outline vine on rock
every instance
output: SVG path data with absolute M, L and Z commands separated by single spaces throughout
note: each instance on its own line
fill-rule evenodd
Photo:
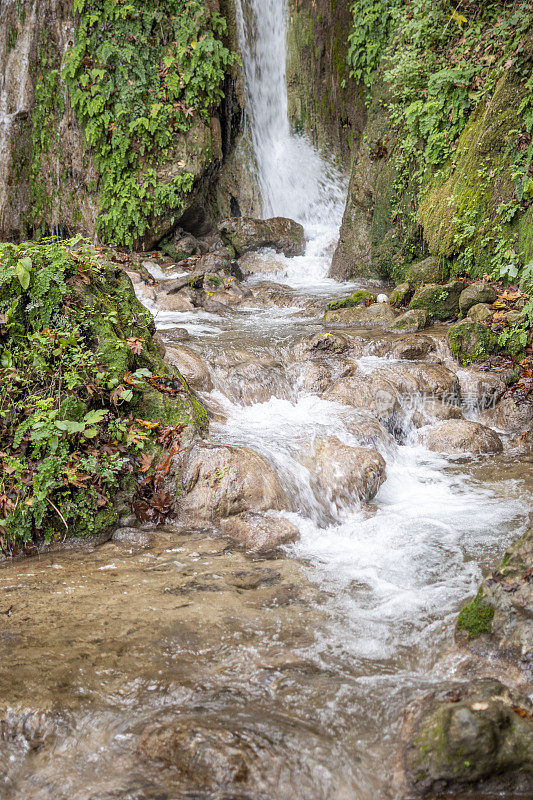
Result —
M 194 183 L 194 176 L 183 159 L 178 162 L 179 173 L 169 179 L 161 178 L 157 168 L 170 161 L 176 150 L 176 137 L 185 135 L 196 122 L 206 121 L 223 96 L 223 82 L 226 69 L 237 59 L 221 41 L 227 28 L 223 17 L 209 10 L 203 0 L 161 0 L 151 3 L 140 0 L 74 0 L 74 10 L 80 14 L 74 42 L 66 55 L 62 74 L 68 88 L 72 105 L 84 129 L 85 138 L 100 172 L 100 198 L 99 235 L 106 241 L 130 246 L 142 238 L 150 224 L 165 214 L 177 218 Z

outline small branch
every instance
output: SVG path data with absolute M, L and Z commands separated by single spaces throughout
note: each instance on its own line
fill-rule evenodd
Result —
M 61 512 L 60 511 L 50 498 L 47 498 L 47 501 L 53 508 L 57 513 L 65 526 L 65 527 L 67 531 L 69 530 L 68 525 L 65 520 Z

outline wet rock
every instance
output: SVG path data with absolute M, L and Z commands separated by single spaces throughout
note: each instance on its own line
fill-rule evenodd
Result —
M 489 409 L 484 413 L 483 418 L 484 422 L 505 431 L 516 432 L 514 433 L 529 431 L 533 426 L 533 403 L 526 400 L 520 400 L 512 396 L 501 398 L 501 401 L 493 408 Z
M 376 304 L 367 307 L 360 306 L 327 311 L 324 317 L 325 323 L 330 325 L 372 327 L 388 327 L 396 319 L 396 314 L 389 304 Z
M 472 364 L 487 359 L 489 355 L 497 349 L 498 343 L 496 336 L 491 330 L 480 323 L 464 320 L 451 327 L 447 335 L 450 348 L 452 354 L 461 364 L 466 365 Z
M 195 527 L 206 527 L 230 516 L 248 512 L 289 509 L 289 502 L 276 473 L 267 461 L 253 450 L 241 446 L 220 445 L 197 442 L 184 458 L 185 464 L 182 475 L 182 493 L 179 499 L 179 514 Z
M 242 546 L 248 551 L 258 554 L 268 553 L 284 545 L 297 541 L 299 537 L 298 528 L 288 520 L 273 515 L 248 513 L 230 517 L 222 521 L 222 533 L 233 541 Z
M 477 423 L 464 420 L 446 420 L 424 431 L 422 436 L 424 443 L 430 450 L 453 455 L 467 453 L 477 454 L 502 452 L 503 448 L 502 442 L 497 434 L 489 428 Z
M 479 323 L 483 323 L 489 320 L 493 316 L 493 312 L 489 305 L 482 303 L 478 303 L 472 306 L 471 306 L 468 312 L 468 319 Z
M 418 428 L 426 426 L 438 421 L 454 419 L 463 419 L 461 408 L 445 399 L 425 399 L 423 403 L 415 409 L 411 419 L 412 424 Z
M 318 333 L 297 343 L 294 349 L 294 355 L 297 360 L 305 360 L 311 357 L 321 357 L 329 354 L 338 355 L 347 353 L 353 350 L 355 344 L 352 338 L 340 332 L 333 331 L 333 332 Z
M 446 399 L 452 402 L 459 400 L 459 382 L 457 376 L 453 372 L 443 365 L 430 363 L 411 363 L 395 363 L 380 368 L 373 373 L 376 377 L 380 376 L 388 381 L 401 394 L 411 396 L 416 394 L 429 398 Z
M 162 245 L 162 250 L 174 260 L 179 262 L 191 256 L 203 253 L 205 249 L 202 243 L 193 235 L 182 230 L 178 229 L 175 234 Z
M 436 348 L 435 342 L 431 337 L 423 335 L 415 335 L 397 339 L 392 346 L 390 353 L 391 357 L 403 360 L 420 360 L 435 352 Z
M 533 681 L 533 583 L 530 572 L 533 566 L 533 529 L 531 529 L 508 549 L 499 567 L 486 578 L 475 598 L 463 608 L 458 618 L 456 630 L 456 640 L 461 644 L 470 648 L 483 657 L 490 653 L 506 660 L 523 671 L 529 680 Z
M 215 786 L 229 786 L 235 783 L 241 785 L 248 779 L 248 767 L 244 749 L 251 758 L 253 751 L 249 750 L 236 732 L 192 719 L 187 719 L 161 725 L 152 725 L 145 729 L 139 742 L 139 751 L 147 758 L 175 768 L 183 779 L 190 781 L 198 788 L 211 789 Z
M 120 544 L 144 548 L 148 548 L 154 541 L 154 536 L 149 532 L 136 527 L 120 527 L 115 530 L 112 537 L 112 541 Z
M 463 686 L 437 691 L 411 707 L 404 728 L 404 736 L 407 740 L 403 759 L 404 797 L 421 797 L 450 796 L 455 797 L 527 797 L 533 781 L 533 706 L 528 698 L 494 680 L 477 680 Z
M 389 301 L 391 305 L 398 308 L 399 307 L 407 306 L 413 296 L 414 290 L 410 283 L 404 283 L 395 287 L 390 296 Z
M 184 345 L 172 345 L 167 348 L 166 361 L 169 365 L 175 367 L 185 378 L 190 386 L 195 389 L 205 391 L 212 391 L 213 385 L 208 366 L 198 353 L 192 349 Z
M 331 369 L 327 365 L 317 361 L 310 361 L 312 360 L 298 363 L 298 375 L 297 382 L 298 388 L 316 394 L 321 394 L 327 390 L 333 382 Z
M 380 420 L 389 421 L 394 414 L 400 411 L 399 393 L 395 386 L 381 376 L 358 374 L 339 379 L 324 395 L 325 399 L 354 407 L 368 410 Z
M 390 433 L 379 420 L 368 411 L 359 410 L 349 413 L 343 414 L 342 420 L 344 425 L 347 430 L 356 440 L 359 446 L 376 448 L 379 445 L 384 445 L 390 447 L 394 445 L 394 440 Z
M 272 248 L 288 257 L 303 255 L 305 251 L 305 235 L 303 227 L 294 221 L 286 218 L 278 217 L 266 220 L 261 220 L 244 217 L 225 220 L 218 224 L 218 229 L 223 240 L 234 249 L 237 255 L 241 255 L 247 252 L 264 248 Z
M 195 306 L 189 297 L 184 292 L 179 292 L 177 293 L 159 293 L 157 296 L 157 302 L 158 308 L 165 311 L 186 312 L 194 310 Z
M 412 333 L 416 332 L 426 327 L 428 323 L 428 312 L 424 309 L 412 309 L 397 317 L 390 326 L 390 330 L 393 331 Z
M 164 330 L 164 335 L 167 342 L 177 342 L 186 341 L 191 339 L 190 335 L 186 328 L 177 327 Z
M 459 381 L 462 400 L 468 406 L 483 409 L 494 406 L 506 390 L 507 386 L 503 379 L 496 373 L 486 371 L 469 369 L 467 370 L 458 370 L 457 375 Z
M 442 261 L 433 257 L 429 257 L 421 261 L 411 264 L 405 271 L 406 282 L 416 288 L 420 287 L 426 284 L 436 284 L 441 283 L 448 278 L 448 270 Z
M 467 286 L 462 292 L 459 299 L 459 306 L 460 310 L 463 314 L 467 314 L 471 307 L 477 304 L 492 304 L 497 299 L 498 295 L 496 289 L 492 286 L 482 281 L 479 281 Z
M 329 500 L 338 506 L 353 503 L 355 498 L 366 503 L 374 497 L 386 478 L 386 465 L 384 459 L 377 451 L 361 447 L 356 447 L 344 444 L 337 437 L 326 437 L 315 440 L 313 447 L 313 458 L 309 465 L 318 485 L 326 494 Z
M 464 288 L 464 283 L 461 281 L 455 281 L 444 285 L 432 284 L 425 285 L 416 291 L 409 305 L 409 309 L 422 309 L 426 311 L 429 319 L 434 319 L 446 321 L 456 316 L 459 311 L 459 297 Z
M 164 358 L 166 354 L 166 347 L 164 343 L 163 339 L 160 333 L 156 332 L 152 337 L 154 343 L 160 356 Z

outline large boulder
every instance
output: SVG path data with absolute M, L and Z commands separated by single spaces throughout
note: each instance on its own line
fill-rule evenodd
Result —
M 493 332 L 482 324 L 468 320 L 464 320 L 450 328 L 447 335 L 450 348 L 452 354 L 461 364 L 466 365 L 472 364 L 487 359 L 489 355 L 497 349 L 498 343 L 497 338 Z
M 327 311 L 324 317 L 324 321 L 329 325 L 348 327 L 362 327 L 366 328 L 379 327 L 389 327 L 391 323 L 395 320 L 396 314 L 389 304 L 385 303 L 377 303 L 367 307 L 362 305 L 353 307 L 343 308 Z
M 465 420 L 445 420 L 425 430 L 422 435 L 424 443 L 429 450 L 454 455 L 468 453 L 477 454 L 498 453 L 503 450 L 503 445 L 498 435 L 489 428 L 478 423 Z
M 386 465 L 384 459 L 377 451 L 360 447 L 356 447 L 342 443 L 338 438 L 332 436 L 315 440 L 312 459 L 309 464 L 315 483 L 326 495 L 328 500 L 336 506 L 352 504 L 355 498 L 366 503 L 375 496 L 386 477 Z
M 353 375 L 339 379 L 324 395 L 324 399 L 361 409 L 366 409 L 372 413 L 380 420 L 387 422 L 400 410 L 399 393 L 396 387 L 384 378 L 372 374 L 368 375 L 358 372 Z
M 218 523 L 223 519 L 240 513 L 288 509 L 289 502 L 276 473 L 267 460 L 249 448 L 237 446 L 212 444 L 198 441 L 184 457 L 185 463 L 181 478 L 182 490 L 179 500 L 179 516 L 194 527 L 202 528 Z
M 498 295 L 496 290 L 493 286 L 482 281 L 478 281 L 467 286 L 462 292 L 459 299 L 459 306 L 462 314 L 466 314 L 471 307 L 481 303 L 486 304 L 492 304 L 497 299 Z
M 412 264 L 406 269 L 405 278 L 407 282 L 416 288 L 418 288 L 426 284 L 436 284 L 448 280 L 449 272 L 442 259 L 438 259 L 433 257 L 429 257 L 421 261 Z
M 486 322 L 491 319 L 494 313 L 490 306 L 484 303 L 477 303 L 471 306 L 468 311 L 467 318 L 475 322 L 482 323 Z
M 250 552 L 257 554 L 263 554 L 274 551 L 281 546 L 297 541 L 299 537 L 298 527 L 288 520 L 273 514 L 257 513 L 248 513 L 230 517 L 222 521 L 221 529 L 223 534 Z
M 409 710 L 404 727 L 405 745 L 402 768 L 403 785 L 402 797 L 414 797 L 433 798 L 443 796 L 456 798 L 471 797 L 504 797 L 523 798 L 530 797 L 533 783 L 533 705 L 528 697 L 508 688 L 498 681 L 488 679 L 439 690 L 422 700 L 418 699 Z
M 261 220 L 244 217 L 226 219 L 218 224 L 218 229 L 222 238 L 235 252 L 239 256 L 247 252 L 265 248 L 272 248 L 288 257 L 303 255 L 305 251 L 305 235 L 303 226 L 290 219 L 279 217 L 266 220 Z
M 377 299 L 377 295 L 367 290 L 358 290 L 350 295 L 340 300 L 334 300 L 329 302 L 327 306 L 329 310 L 336 310 L 342 308 L 348 308 L 356 306 L 367 306 L 375 303 Z
M 402 360 L 419 360 L 425 358 L 436 351 L 435 339 L 422 334 L 418 335 L 414 335 L 399 337 L 393 344 L 390 350 L 391 357 Z
M 381 367 L 372 374 L 385 379 L 401 394 L 410 396 L 417 394 L 429 398 L 445 399 L 453 403 L 457 402 L 459 398 L 459 384 L 457 376 L 442 364 L 408 362 L 406 363 L 393 363 L 385 367 Z
M 460 281 L 453 281 L 445 285 L 431 284 L 426 285 L 418 289 L 415 293 L 409 305 L 409 309 L 422 309 L 426 311 L 429 319 L 433 319 L 445 321 L 454 318 L 459 312 L 459 299 L 464 287 L 464 282 Z

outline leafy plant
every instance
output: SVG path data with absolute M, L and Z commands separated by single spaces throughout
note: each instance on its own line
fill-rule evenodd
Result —
M 161 0 L 155 4 L 140 0 L 75 0 L 74 9 L 80 14 L 73 47 L 67 52 L 62 73 L 68 88 L 72 105 L 83 127 L 85 138 L 100 172 L 100 200 L 99 233 L 104 240 L 128 246 L 142 238 L 148 227 L 164 215 L 178 216 L 194 184 L 194 176 L 181 161 L 180 172 L 166 181 L 158 178 L 157 167 L 173 157 L 176 136 L 187 133 L 198 120 L 207 121 L 223 95 L 223 82 L 226 70 L 237 59 L 221 42 L 226 30 L 225 19 L 209 10 L 203 0 Z

